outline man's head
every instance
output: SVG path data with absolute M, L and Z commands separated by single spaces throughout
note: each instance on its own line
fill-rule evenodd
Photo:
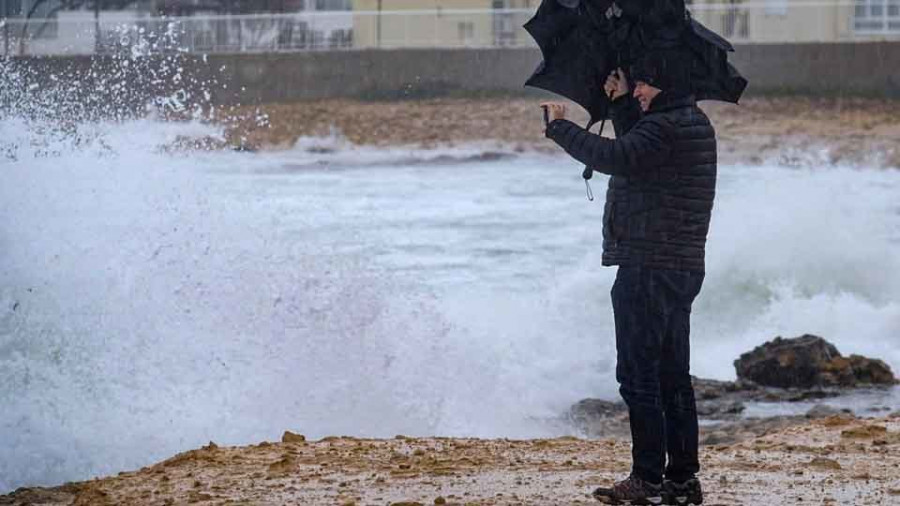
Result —
M 638 100 L 643 111 L 647 111 L 655 98 L 663 91 L 672 96 L 682 96 L 690 93 L 690 59 L 680 51 L 668 49 L 648 52 L 631 66 L 630 75 L 635 84 L 633 94 Z
M 634 88 L 633 95 L 639 102 L 641 110 L 645 112 L 648 111 L 653 100 L 662 90 L 651 85 L 641 80 L 636 80 Z

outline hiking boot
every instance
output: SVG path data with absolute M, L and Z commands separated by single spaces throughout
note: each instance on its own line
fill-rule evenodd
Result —
M 615 483 L 612 488 L 599 488 L 594 491 L 592 495 L 597 499 L 605 504 L 620 505 L 650 505 L 654 506 L 663 504 L 662 486 L 646 482 L 635 476 L 631 475 L 625 480 Z
M 703 496 L 700 482 L 696 477 L 683 482 L 676 482 L 669 480 L 665 480 L 663 486 L 665 498 L 665 504 L 670 505 L 684 506 L 691 505 L 701 505 L 703 502 Z

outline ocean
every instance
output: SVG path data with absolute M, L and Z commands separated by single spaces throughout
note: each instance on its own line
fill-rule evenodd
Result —
M 430 149 L 358 147 L 335 137 L 302 139 L 292 150 L 254 153 L 165 150 L 181 136 L 220 135 L 216 128 L 196 122 L 168 122 L 152 118 L 75 124 L 62 129 L 11 117 L 0 119 L 0 426 L 0 492 L 26 485 L 50 485 L 137 468 L 211 441 L 229 446 L 278 439 L 285 429 L 317 438 L 329 435 L 392 437 L 396 434 L 525 438 L 575 433 L 562 416 L 571 404 L 585 397 L 616 398 L 613 327 L 609 293 L 616 270 L 600 266 L 603 177 L 592 180 L 598 201 L 586 201 L 580 167 L 564 155 L 524 153 L 485 144 Z M 897 171 L 837 166 L 798 168 L 769 163 L 756 166 L 720 166 L 718 195 L 709 239 L 707 280 L 693 311 L 693 374 L 720 379 L 734 378 L 733 359 L 766 340 L 812 333 L 834 342 L 841 351 L 881 358 L 900 371 L 900 178 Z

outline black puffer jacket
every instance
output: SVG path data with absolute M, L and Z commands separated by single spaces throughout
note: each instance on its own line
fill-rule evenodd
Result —
M 610 174 L 603 220 L 603 265 L 641 265 L 658 268 L 704 272 L 705 268 L 705 248 L 715 193 L 717 160 L 715 132 L 707 117 L 697 106 L 693 97 L 670 98 L 663 92 L 654 99 L 648 112 L 642 115 L 635 99 L 623 98 L 613 104 L 613 119 L 617 140 L 610 140 L 591 133 L 567 120 L 555 120 L 547 127 L 547 136 L 564 148 L 571 156 L 599 172 Z

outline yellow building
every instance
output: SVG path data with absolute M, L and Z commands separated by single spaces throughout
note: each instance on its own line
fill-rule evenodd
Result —
M 427 47 L 482 47 L 522 45 L 528 43 L 522 38 L 528 35 L 520 28 L 532 15 L 540 0 L 354 0 L 354 46 L 358 48 Z M 515 12 L 523 9 L 527 12 Z
M 747 42 L 758 43 L 786 43 L 836 42 L 859 40 L 895 39 L 900 37 L 900 4 L 895 0 L 857 0 L 855 5 L 844 1 L 824 2 L 820 0 L 756 0 L 746 1 L 722 0 L 695 0 L 687 3 L 694 16 L 705 25 L 735 43 Z
M 354 48 L 435 47 L 487 47 L 532 45 L 531 39 L 521 27 L 533 14 L 541 0 L 353 0 Z M 735 43 L 801 43 L 893 39 L 900 39 L 900 0 L 815 0 L 686 0 L 686 4 L 696 18 L 709 28 Z

